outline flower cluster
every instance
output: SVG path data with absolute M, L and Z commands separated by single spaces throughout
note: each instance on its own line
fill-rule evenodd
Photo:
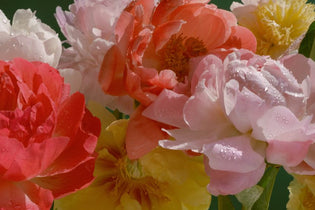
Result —
M 208 209 L 211 202 L 211 195 L 218 196 L 221 207 L 225 195 L 235 195 L 245 209 L 269 205 L 268 190 L 272 189 L 272 171 L 282 167 L 295 178 L 289 187 L 290 193 L 289 209 L 312 209 L 315 205 L 314 189 L 315 163 L 315 47 L 315 5 L 304 0 L 244 0 L 232 3 L 230 11 L 219 8 L 207 0 L 74 0 L 68 12 L 56 7 L 55 18 L 66 40 L 62 43 L 54 30 L 40 21 L 30 9 L 16 11 L 11 23 L 0 9 L 0 44 L 3 49 L 0 53 L 0 152 L 0 209 L 50 209 L 52 205 L 57 209 L 132 209 L 143 210 L 158 209 L 191 210 Z

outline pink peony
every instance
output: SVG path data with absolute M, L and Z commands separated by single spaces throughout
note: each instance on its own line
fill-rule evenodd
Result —
M 168 90 L 164 90 L 158 97 L 143 113 L 145 117 L 179 128 L 164 130 L 176 140 L 174 141 L 165 140 L 160 141 L 160 145 L 168 149 L 190 150 L 204 154 L 206 169 L 211 179 L 208 188 L 211 194 L 217 195 L 222 194 L 235 194 L 256 184 L 263 175 L 265 168 L 265 157 L 268 163 L 283 165 L 286 169 L 299 167 L 307 162 L 306 158 L 311 158 L 315 155 L 307 154 L 315 139 L 315 128 L 312 122 L 313 111 L 311 110 L 309 94 L 313 90 L 311 86 L 314 75 L 315 63 L 301 55 L 292 55 L 284 57 L 278 61 L 273 60 L 268 57 L 259 56 L 245 50 L 238 50 L 228 55 L 224 61 L 212 55 L 205 56 L 199 63 L 195 61 L 195 69 L 191 83 L 191 97 Z
M 31 62 L 17 58 L 10 62 L 0 61 L 0 183 L 0 206 L 5 209 L 50 209 L 54 199 L 76 191 L 88 185 L 93 179 L 93 173 L 95 158 L 94 151 L 100 130 L 100 123 L 85 107 L 84 95 L 77 93 L 69 96 L 69 87 L 63 83 L 63 78 L 59 75 L 57 70 L 44 63 L 36 62 Z
M 56 14 L 56 18 L 62 32 L 66 38 L 66 42 L 71 46 L 67 48 L 64 48 L 58 68 L 65 81 L 71 84 L 72 91 L 79 91 L 84 94 L 87 101 L 92 100 L 97 101 L 105 106 L 115 109 L 117 108 L 126 113 L 131 113 L 133 109 L 133 100 L 129 97 L 125 96 L 117 97 L 106 95 L 97 81 L 100 67 L 104 56 L 110 48 L 114 45 L 116 40 L 115 29 L 119 17 L 124 9 L 132 0 L 124 0 L 120 1 L 114 0 L 76 0 L 69 7 L 69 11 L 64 11 L 59 7 L 57 7 Z

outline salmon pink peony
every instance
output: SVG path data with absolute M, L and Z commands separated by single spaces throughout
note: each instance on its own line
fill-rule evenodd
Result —
M 143 116 L 179 128 L 165 130 L 177 140 L 173 141 L 166 140 L 160 141 L 160 145 L 170 149 L 191 150 L 195 152 L 203 153 L 206 157 L 205 162 L 207 172 L 211 178 L 208 188 L 213 195 L 226 194 L 235 194 L 256 184 L 263 175 L 265 167 L 265 159 L 270 163 L 284 166 L 288 170 L 303 174 L 314 173 L 314 156 L 315 128 L 312 118 L 314 111 L 314 92 L 313 83 L 315 68 L 315 62 L 299 54 L 287 56 L 277 61 L 263 56 L 259 56 L 245 50 L 237 50 L 227 56 L 223 62 L 218 57 L 211 55 L 206 56 L 196 65 L 191 84 L 191 97 L 168 90 L 164 90 L 154 102 L 143 111 Z M 172 119 L 172 112 L 176 107 L 180 109 Z
M 190 59 L 196 57 L 205 55 L 216 51 L 221 48 L 244 48 L 255 51 L 256 47 L 256 41 L 254 35 L 247 29 L 237 25 L 236 17 L 230 12 L 219 9 L 214 4 L 207 4 L 206 0 L 184 1 L 177 0 L 173 1 L 163 0 L 156 4 L 153 0 L 140 0 L 131 5 L 123 12 L 118 21 L 115 29 L 116 37 L 116 44 L 109 49 L 104 58 L 99 78 L 104 91 L 109 94 L 118 95 L 128 94 L 144 105 L 149 105 L 163 89 L 174 89 L 178 92 L 186 91 L 189 84 L 189 78 L 191 71 L 189 64 Z
M 87 186 L 93 179 L 93 173 L 95 158 L 94 151 L 100 130 L 100 123 L 98 119 L 92 116 L 85 106 L 84 96 L 78 92 L 69 97 L 69 86 L 65 85 L 57 70 L 44 63 L 32 62 L 17 58 L 10 62 L 0 61 L 0 183 L 0 206 L 4 209 L 50 209 L 54 198 L 60 197 Z

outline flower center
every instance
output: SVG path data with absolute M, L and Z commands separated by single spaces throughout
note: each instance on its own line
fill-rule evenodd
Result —
M 151 176 L 146 174 L 146 172 L 144 171 L 140 160 L 130 160 L 126 155 L 125 149 L 118 151 L 111 149 L 105 149 L 108 151 L 104 153 L 109 155 L 98 159 L 96 166 L 100 166 L 102 171 L 106 171 L 106 173 L 102 176 L 97 177 L 95 183 L 97 185 L 101 184 L 104 186 L 105 190 L 111 193 L 113 201 L 119 203 L 122 196 L 126 193 L 133 199 L 137 200 L 141 205 L 145 209 L 151 209 L 152 199 L 156 201 L 156 200 L 161 202 L 170 200 L 167 196 L 162 193 L 166 191 L 167 183 L 162 183 Z
M 161 65 L 161 69 L 168 69 L 172 70 L 176 73 L 178 81 L 183 82 L 185 81 L 185 77 L 188 75 L 189 69 L 189 58 L 195 57 L 207 54 L 207 50 L 203 42 L 197 38 L 192 37 L 186 38 L 182 34 L 178 35 L 172 35 L 168 42 L 164 46 L 158 53 Z
M 258 37 L 257 42 L 258 42 L 257 51 L 258 54 L 267 54 L 270 48 L 274 46 L 280 46 L 286 48 L 290 46 L 294 40 L 295 40 L 306 31 L 311 23 L 315 18 L 314 11 L 315 5 L 306 3 L 306 0 L 269 0 L 269 2 L 258 6 L 256 12 L 258 23 L 259 28 L 262 33 L 260 33 L 261 37 Z

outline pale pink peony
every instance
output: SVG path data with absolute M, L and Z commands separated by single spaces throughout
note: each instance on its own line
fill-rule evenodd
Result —
M 224 62 L 212 55 L 205 56 L 199 63 L 195 61 L 195 70 L 192 78 L 191 97 L 168 90 L 164 90 L 154 102 L 143 112 L 143 116 L 179 128 L 165 130 L 170 136 L 174 137 L 175 141 L 166 140 L 160 141 L 160 146 L 171 149 L 189 150 L 205 154 L 205 164 L 211 180 L 208 189 L 213 195 L 226 194 L 235 194 L 256 184 L 263 175 L 265 168 L 265 158 L 269 163 L 282 165 L 287 168 L 297 167 L 304 163 L 305 158 L 312 158 L 311 154 L 306 155 L 315 139 L 315 128 L 312 122 L 312 111 L 308 102 L 310 91 L 315 88 L 310 87 L 315 68 L 314 62 L 301 55 L 293 55 L 285 57 L 278 61 L 273 60 L 268 57 L 259 56 L 245 50 L 237 50 L 227 56 Z
M 81 91 L 85 96 L 86 100 L 92 100 L 97 101 L 104 105 L 113 109 L 117 108 L 124 112 L 129 113 L 133 111 L 133 101 L 128 97 L 117 97 L 106 95 L 97 81 L 100 67 L 104 56 L 107 52 L 115 43 L 116 38 L 115 29 L 118 19 L 131 0 L 125 0 L 121 1 L 113 0 L 76 0 L 69 7 L 69 11 L 64 11 L 58 6 L 56 10 L 56 18 L 63 34 L 67 38 L 66 42 L 71 46 L 65 49 L 64 47 L 60 62 L 59 69 L 66 82 L 70 83 L 73 91 Z
M 15 12 L 12 20 L 12 24 L 10 24 L 10 21 L 0 9 L 0 45 L 1 49 L 0 54 L 0 60 L 11 60 L 17 57 L 21 57 L 30 61 L 40 61 L 49 64 L 54 67 L 57 67 L 60 57 L 62 49 L 61 42 L 56 32 L 47 25 L 41 22 L 30 9 L 24 10 L 25 9 L 20 9 Z

